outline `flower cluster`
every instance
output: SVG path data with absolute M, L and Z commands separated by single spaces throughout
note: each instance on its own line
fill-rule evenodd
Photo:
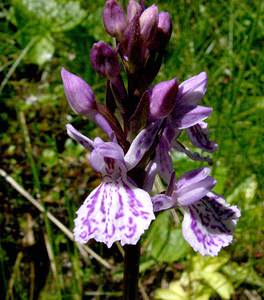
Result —
M 176 78 L 153 85 L 152 83 L 160 69 L 165 48 L 170 38 L 172 30 L 171 16 L 166 12 L 160 12 L 155 4 L 145 9 L 143 1 L 129 0 L 126 13 L 116 0 L 107 0 L 103 12 L 104 25 L 108 34 L 116 40 L 115 48 L 102 41 L 95 43 L 90 52 L 90 58 L 93 69 L 106 79 L 106 100 L 104 105 L 98 102 L 90 86 L 83 80 L 63 68 L 61 73 L 66 96 L 71 107 L 75 112 L 91 119 L 101 127 L 108 137 L 107 143 L 100 138 L 92 140 L 82 134 L 69 124 L 67 126 L 68 135 L 89 150 L 89 161 L 94 170 L 102 175 L 102 182 L 86 199 L 77 212 L 74 231 L 75 240 L 84 244 L 92 238 L 111 247 L 115 241 L 120 241 L 122 245 L 129 244 L 136 244 L 145 230 L 150 226 L 151 221 L 155 219 L 155 213 L 166 209 L 177 209 L 183 213 L 182 230 L 184 238 L 194 249 L 204 255 L 215 255 L 232 241 L 232 234 L 240 212 L 237 207 L 228 205 L 222 197 L 212 192 L 216 182 L 210 175 L 210 169 L 206 167 L 187 172 L 179 178 L 175 176 L 171 156 L 172 151 L 180 151 L 193 160 L 211 162 L 209 158 L 192 151 L 179 142 L 179 136 L 185 131 L 193 145 L 207 152 L 214 152 L 218 145 L 210 140 L 205 120 L 212 113 L 212 108 L 199 105 L 206 91 L 207 77 L 205 71 L 180 83 Z M 156 176 L 161 176 L 166 189 L 164 193 L 153 195 L 152 190 Z M 127 78 L 123 81 L 124 73 Z

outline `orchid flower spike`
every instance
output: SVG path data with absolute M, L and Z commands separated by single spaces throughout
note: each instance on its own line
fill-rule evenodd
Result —
M 66 126 L 68 135 L 87 149 L 91 166 L 102 178 L 100 185 L 90 193 L 78 210 L 74 223 L 74 237 L 77 242 L 84 243 L 94 239 L 111 247 L 115 241 L 120 241 L 121 245 L 136 244 L 155 218 L 155 213 L 163 210 L 174 209 L 179 210 L 183 216 L 182 221 L 182 232 L 185 239 L 193 249 L 203 255 L 217 255 L 220 250 L 231 243 L 234 229 L 240 214 L 239 208 L 228 204 L 223 197 L 211 192 L 217 182 L 210 174 L 210 168 L 204 167 L 188 172 L 176 179 L 173 163 L 173 152 L 177 151 L 182 153 L 192 160 L 211 163 L 211 157 L 191 149 L 195 147 L 210 153 L 217 149 L 217 144 L 210 140 L 207 119 L 213 111 L 211 107 L 202 106 L 201 102 L 206 92 L 208 79 L 205 71 L 178 83 L 177 77 L 153 84 L 153 82 L 159 71 L 164 57 L 165 50 L 172 33 L 172 19 L 168 12 L 160 12 L 156 5 L 145 7 L 144 1 L 130 0 L 125 10 L 116 0 L 106 0 L 103 12 L 103 21 L 106 32 L 115 39 L 114 47 L 102 41 L 93 44 L 90 54 L 91 64 L 95 71 L 101 75 L 106 82 L 105 103 L 97 102 L 91 87 L 82 79 L 63 68 L 61 74 L 68 103 L 75 112 L 92 120 L 106 133 L 108 140 L 104 141 L 100 138 L 90 139 L 78 131 L 70 124 Z M 165 193 L 153 195 L 153 186 L 158 175 L 164 185 Z M 189 150 L 179 138 L 184 131 L 192 142 Z

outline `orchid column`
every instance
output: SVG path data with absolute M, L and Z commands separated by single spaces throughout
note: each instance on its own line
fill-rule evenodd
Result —
M 124 299 L 136 300 L 138 292 L 138 275 L 140 250 L 139 239 L 155 218 L 155 212 L 174 208 L 183 215 L 182 226 L 183 236 L 193 249 L 204 255 L 217 255 L 220 249 L 230 244 L 232 240 L 232 233 L 240 213 L 237 207 L 228 205 L 224 199 L 211 191 L 217 182 L 210 175 L 210 169 L 206 167 L 186 172 L 180 178 L 176 178 L 171 158 L 172 151 L 180 151 L 191 159 L 209 163 L 212 159 L 192 151 L 179 142 L 178 138 L 185 130 L 193 145 L 207 152 L 214 152 L 217 148 L 217 144 L 210 140 L 205 120 L 212 112 L 212 108 L 201 106 L 200 102 L 206 92 L 207 76 L 204 71 L 180 83 L 175 77 L 152 86 L 152 83 L 159 71 L 166 46 L 171 36 L 172 26 L 170 15 L 165 12 L 159 12 L 157 6 L 144 7 L 143 1 L 129 0 L 126 13 L 115 0 L 107 0 L 104 7 L 103 18 L 105 29 L 116 41 L 115 48 L 101 41 L 94 44 L 90 52 L 91 65 L 106 81 L 106 98 L 103 105 L 98 102 L 91 88 L 85 81 L 63 68 L 61 73 L 66 96 L 71 107 L 75 112 L 91 119 L 107 134 L 109 140 L 105 141 L 98 137 L 94 141 L 82 134 L 69 124 L 67 126 L 68 135 L 86 148 L 89 153 L 89 161 L 94 170 L 102 175 L 102 182 L 86 199 L 77 212 L 74 230 L 75 241 L 86 244 L 91 238 L 104 243 L 109 247 L 118 240 L 125 249 Z M 152 190 L 156 176 L 161 176 L 165 189 L 161 194 L 153 195 Z

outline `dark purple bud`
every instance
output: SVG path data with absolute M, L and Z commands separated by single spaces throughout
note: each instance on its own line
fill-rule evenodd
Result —
M 124 31 L 127 25 L 127 23 L 126 16 L 124 11 L 118 3 L 114 0 L 107 0 L 105 4 L 104 10 L 103 13 L 103 20 L 106 31 L 112 36 L 117 38 L 118 40 L 122 40 L 123 34 Z
M 99 73 L 100 75 L 105 76 L 108 78 L 114 78 L 118 76 L 120 72 L 120 69 L 119 65 L 117 52 L 109 45 L 104 42 L 100 41 L 96 43 L 95 43 L 91 49 L 90 53 L 90 57 L 91 63 L 95 71 Z
M 165 12 L 160 12 L 158 18 L 158 30 L 160 34 L 160 38 L 161 36 L 163 41 L 165 43 L 167 43 L 170 38 L 172 30 L 172 21 L 170 16 L 169 13 Z
M 168 81 L 164 81 L 159 83 L 153 87 L 152 93 L 150 99 L 150 116 L 155 119 L 163 118 L 170 114 L 173 109 L 175 105 L 176 97 L 178 89 L 178 83 L 176 79 L 175 78 L 173 79 Z
M 141 15 L 139 20 L 140 24 L 140 33 L 144 43 L 147 44 L 149 44 L 152 40 L 154 38 L 158 23 L 158 9 L 156 5 L 152 5 L 145 10 L 143 12 Z
M 152 50 L 159 51 L 159 52 L 164 49 L 167 45 L 171 36 L 172 30 L 172 23 L 170 15 L 166 12 L 160 12 L 158 16 L 158 20 L 157 29 L 155 33 L 155 37 L 153 38 L 149 47 Z
M 88 115 L 92 111 L 96 109 L 96 105 L 95 98 L 94 94 L 91 88 L 84 80 L 77 76 L 67 71 L 66 69 L 62 68 L 61 75 L 63 82 L 65 94 L 67 98 L 69 104 L 74 112 L 83 115 Z
M 140 4 L 135 0 L 129 0 L 128 6 L 127 9 L 127 14 L 128 22 L 129 22 L 138 14 L 140 15 L 142 12 L 142 8 Z

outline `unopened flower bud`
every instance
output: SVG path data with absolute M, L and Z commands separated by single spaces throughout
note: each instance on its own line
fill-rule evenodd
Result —
M 153 87 L 150 99 L 150 115 L 153 119 L 157 119 L 166 117 L 173 109 L 175 105 L 177 92 L 178 90 L 178 83 L 176 79 L 175 78 L 173 79 L 168 81 L 164 81 L 159 83 Z
M 135 0 L 129 0 L 128 6 L 127 9 L 127 14 L 128 22 L 129 22 L 134 18 L 136 14 L 139 14 L 140 15 L 142 11 L 142 8 L 140 4 Z
M 69 104 L 74 112 L 83 115 L 88 115 L 92 111 L 96 109 L 96 105 L 95 98 L 94 94 L 91 88 L 84 80 L 77 76 L 67 71 L 66 69 L 62 68 L 61 75 L 63 82 L 65 94 L 67 98 Z
M 140 24 L 140 33 L 144 43 L 146 44 L 150 43 L 155 36 L 156 28 L 157 30 L 158 18 L 158 9 L 156 5 L 152 5 L 145 10 L 143 12 L 141 15 L 139 20 Z
M 95 71 L 99 73 L 100 75 L 105 76 L 108 78 L 114 78 L 118 76 L 120 72 L 120 68 L 119 65 L 117 52 L 109 45 L 104 42 L 100 41 L 96 43 L 95 43 L 92 48 L 90 52 L 90 57 L 91 63 Z
M 160 12 L 158 16 L 158 20 L 157 29 L 155 33 L 155 37 L 153 38 L 149 47 L 151 50 L 160 51 L 164 49 L 167 45 L 171 36 L 172 30 L 172 23 L 170 15 L 166 12 Z
M 105 4 L 105 5 L 103 13 L 103 20 L 105 28 L 109 35 L 110 35 L 118 39 L 118 40 L 122 40 L 123 34 L 124 31 L 127 25 L 127 23 L 126 16 L 124 11 L 118 3 L 114 0 L 107 0 Z
M 159 13 L 158 22 L 158 31 L 162 34 L 162 38 L 165 43 L 167 43 L 170 38 L 172 30 L 172 21 L 170 16 L 169 13 L 165 12 L 161 12 Z

